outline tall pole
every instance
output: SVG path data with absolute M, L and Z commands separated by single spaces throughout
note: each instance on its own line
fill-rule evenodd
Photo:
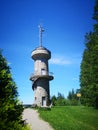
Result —
M 42 46 L 42 32 L 44 32 L 44 30 L 40 24 L 39 26 L 39 44 L 41 48 Z

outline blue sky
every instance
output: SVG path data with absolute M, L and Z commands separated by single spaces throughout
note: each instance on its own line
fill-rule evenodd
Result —
M 92 19 L 93 11 L 95 0 L 0 0 L 0 48 L 3 49 L 3 54 L 7 59 L 8 63 L 11 68 L 12 75 L 16 83 L 18 88 L 19 98 L 23 103 L 33 103 L 33 96 L 32 83 L 29 79 L 30 75 L 34 70 L 34 63 L 31 57 L 31 53 L 35 48 L 39 46 L 39 32 L 38 25 L 41 24 L 45 30 L 43 34 L 43 46 L 50 50 L 52 54 L 52 58 L 49 62 L 49 71 L 54 73 L 54 79 L 50 83 L 50 94 L 51 96 L 55 95 L 59 92 L 63 94 L 66 98 L 69 91 L 73 89 L 75 90 L 80 88 L 79 81 L 80 69 L 80 65 L 84 48 L 85 39 L 84 37 L 86 33 L 92 30 L 94 21 Z

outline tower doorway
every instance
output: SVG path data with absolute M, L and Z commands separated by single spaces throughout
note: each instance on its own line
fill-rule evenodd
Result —
M 46 97 L 42 97 L 42 106 L 46 106 Z

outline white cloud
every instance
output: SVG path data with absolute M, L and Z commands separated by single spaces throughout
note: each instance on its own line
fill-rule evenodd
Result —
M 61 65 L 67 65 L 71 64 L 71 61 L 62 56 L 55 56 L 51 59 L 50 60 L 50 64 Z
M 75 77 L 71 80 L 78 81 L 79 81 L 79 77 Z
M 81 62 L 81 55 L 79 54 L 74 54 L 70 55 L 69 53 L 69 57 L 67 53 L 67 55 L 63 54 L 65 55 L 53 54 L 52 53 L 52 57 L 49 62 L 51 63 L 49 64 L 60 65 L 73 65 L 71 64 L 76 65 L 78 65 L 79 66 Z

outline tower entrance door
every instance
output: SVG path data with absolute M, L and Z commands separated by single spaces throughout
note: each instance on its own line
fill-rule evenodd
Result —
M 42 97 L 42 106 L 46 106 L 46 98 L 44 97 Z

